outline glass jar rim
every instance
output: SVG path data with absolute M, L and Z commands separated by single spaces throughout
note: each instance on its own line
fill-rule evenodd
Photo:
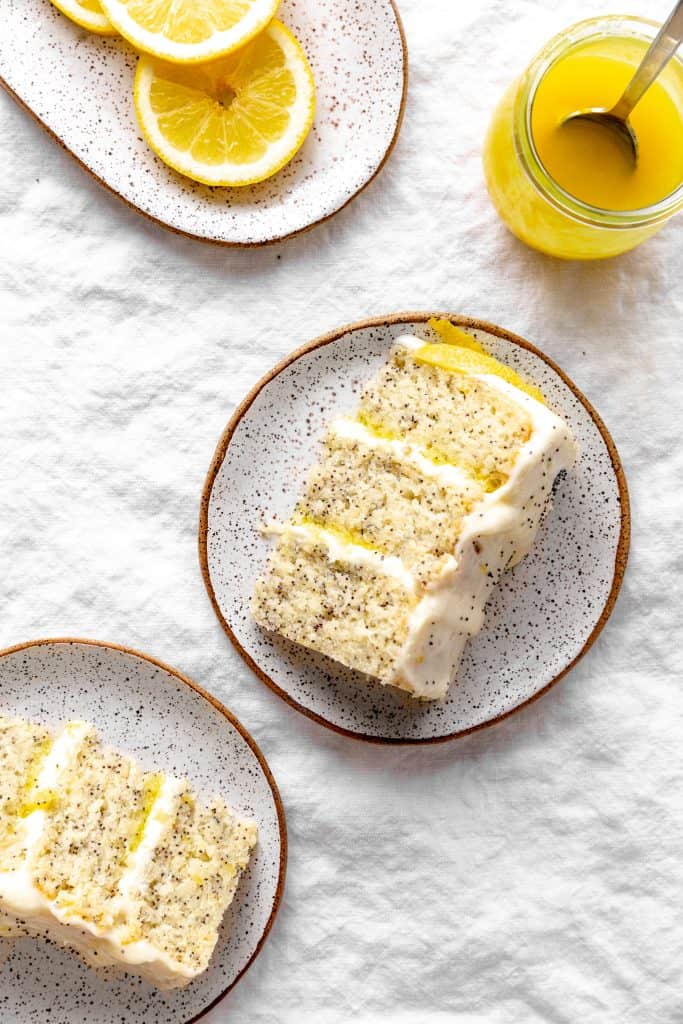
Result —
M 627 38 L 644 40 L 649 44 L 661 27 L 656 21 L 635 16 L 607 15 L 578 22 L 554 36 L 536 56 L 523 76 L 515 107 L 515 142 L 521 162 L 531 182 L 547 201 L 562 213 L 591 226 L 611 228 L 632 228 L 655 224 L 668 219 L 683 206 L 683 182 L 671 193 L 656 203 L 642 208 L 622 211 L 608 210 L 584 202 L 565 190 L 547 171 L 537 151 L 533 136 L 531 121 L 534 101 L 541 82 L 550 68 L 576 46 L 584 44 L 594 38 L 604 37 L 606 28 L 610 36 L 622 34 Z M 671 59 L 680 65 L 683 75 L 683 59 L 677 54 Z

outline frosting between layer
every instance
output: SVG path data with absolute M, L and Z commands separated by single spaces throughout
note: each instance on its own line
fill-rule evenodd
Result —
M 325 547 L 330 561 L 337 561 L 363 568 L 369 568 L 381 574 L 395 578 L 400 581 L 409 594 L 414 594 L 416 590 L 416 579 L 397 556 L 384 555 L 377 551 L 342 540 L 332 532 L 319 525 L 288 523 L 272 523 L 264 528 L 263 533 L 273 535 L 289 535 L 309 543 L 319 540 Z
M 398 459 L 404 459 L 413 463 L 423 475 L 437 480 L 445 486 L 453 486 L 466 487 L 472 484 L 472 478 L 462 469 L 452 464 L 434 462 L 423 454 L 418 446 L 400 439 L 385 438 L 373 433 L 369 428 L 359 421 L 344 417 L 341 417 L 332 421 L 329 428 L 330 432 L 344 438 L 360 442 L 368 446 L 391 454 Z

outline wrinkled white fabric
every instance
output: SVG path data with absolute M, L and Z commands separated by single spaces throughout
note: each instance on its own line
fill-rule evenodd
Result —
M 498 223 L 483 186 L 479 153 L 488 115 L 503 88 L 551 34 L 570 21 L 615 9 L 610 0 L 577 0 L 571 9 L 545 0 L 401 1 L 411 58 L 411 86 L 403 134 L 385 171 L 360 198 L 325 226 L 287 244 L 256 251 L 229 251 L 174 236 L 140 218 L 95 184 L 8 97 L 0 97 L 3 168 L 0 202 L 2 340 L 0 346 L 0 646 L 51 634 L 93 637 L 135 646 L 178 667 L 224 700 L 252 731 L 273 767 L 287 809 L 291 849 L 285 901 L 271 937 L 250 972 L 209 1019 L 212 1024 L 451 1024 L 672 1024 L 681 1020 L 683 848 L 683 696 L 681 684 L 683 540 L 683 453 L 682 222 L 674 223 L 638 251 L 603 265 L 561 264 L 523 248 Z M 552 693 L 496 728 L 447 746 L 404 749 L 372 747 L 336 736 L 291 710 L 253 677 L 230 646 L 211 610 L 198 569 L 196 533 L 200 490 L 218 437 L 237 401 L 276 360 L 304 341 L 349 321 L 408 308 L 456 311 L 492 320 L 528 337 L 560 363 L 599 408 L 621 451 L 633 499 L 634 541 L 630 569 L 613 618 L 594 649 Z M 638 0 L 638 13 L 662 19 L 666 0 Z

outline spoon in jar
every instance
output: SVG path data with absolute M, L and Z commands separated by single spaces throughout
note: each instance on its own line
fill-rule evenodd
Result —
M 602 108 L 589 108 L 569 115 L 562 123 L 562 127 L 580 121 L 586 121 L 600 125 L 608 129 L 617 137 L 632 163 L 636 163 L 638 159 L 638 142 L 634 131 L 628 120 L 633 109 L 675 53 L 683 39 L 683 0 L 679 0 L 672 12 L 646 53 L 642 61 L 618 102 L 609 110 Z

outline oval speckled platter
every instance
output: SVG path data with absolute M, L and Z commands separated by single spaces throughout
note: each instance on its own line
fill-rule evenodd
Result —
M 30 1021 L 48 1021 L 54 1024 L 186 1024 L 199 1020 L 228 993 L 258 954 L 269 932 L 281 900 L 286 866 L 286 828 L 281 799 L 264 757 L 245 729 L 221 704 L 175 670 L 147 656 L 122 647 L 93 641 L 60 639 L 35 642 L 0 651 L 0 712 L 21 715 L 50 725 L 77 717 L 94 723 L 107 743 L 138 757 L 142 764 L 187 776 L 201 795 L 221 794 L 239 812 L 254 817 L 259 825 L 259 843 L 227 917 L 209 970 L 186 989 L 164 994 L 136 978 L 105 979 L 66 951 L 36 939 L 0 940 L 0 1020 L 5 1024 L 26 1024 Z
M 593 407 L 562 371 L 535 347 L 495 325 L 448 314 L 408 313 L 351 325 L 311 342 L 280 363 L 258 384 L 234 414 L 219 443 L 205 486 L 200 517 L 200 559 L 206 586 L 220 622 L 234 646 L 257 675 L 292 706 L 322 724 L 347 735 L 378 742 L 419 743 L 449 740 L 494 723 L 536 698 L 560 679 L 592 645 L 612 611 L 624 574 L 629 549 L 630 523 L 627 485 L 614 443 Z M 505 576 L 488 604 L 484 629 L 467 646 L 458 678 L 445 702 L 420 703 L 260 629 L 250 617 L 249 606 L 254 584 L 270 549 L 259 528 L 273 517 L 287 518 L 308 470 L 316 458 L 319 439 L 329 418 L 354 407 L 363 384 L 385 360 L 394 337 L 407 332 L 435 340 L 427 320 L 439 315 L 471 330 L 489 352 L 541 387 L 552 407 L 568 420 L 581 448 L 576 470 L 558 481 L 553 507 L 528 558 Z
M 362 191 L 381 169 L 395 144 L 402 120 L 407 87 L 407 56 L 404 34 L 394 0 L 311 0 L 284 0 L 277 15 L 298 35 L 312 64 L 317 86 L 317 115 L 311 134 L 293 161 L 268 182 L 240 189 L 211 188 L 189 181 L 160 162 L 142 138 L 134 113 L 132 89 L 137 53 L 123 40 L 92 35 L 73 24 L 47 0 L 23 0 L 4 5 L 0 49 L 0 83 L 99 181 L 142 214 L 179 233 L 227 245 L 254 246 L 277 241 L 299 233 L 331 217 Z

